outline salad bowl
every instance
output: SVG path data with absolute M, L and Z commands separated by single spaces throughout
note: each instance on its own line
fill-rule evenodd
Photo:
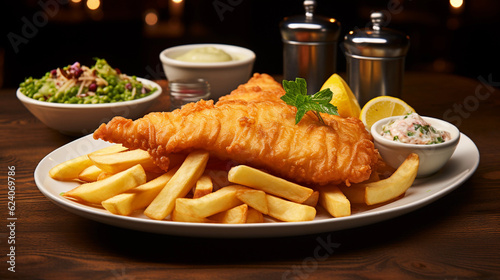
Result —
M 19 88 L 16 93 L 17 97 L 30 112 L 38 119 L 47 126 L 63 134 L 73 136 L 81 136 L 91 133 L 101 124 L 110 120 L 116 116 L 121 116 L 132 119 L 142 117 L 155 100 L 161 95 L 162 91 L 161 87 L 155 82 L 137 77 L 137 80 L 156 89 L 152 94 L 142 98 L 128 101 L 123 101 L 111 103 L 87 104 L 76 104 L 54 103 L 41 101 L 25 96 Z
M 26 78 L 20 85 L 17 91 L 17 97 L 31 113 L 47 126 L 64 134 L 78 136 L 89 134 L 102 123 L 107 122 L 115 116 L 122 116 L 127 118 L 134 119 L 142 116 L 155 99 L 161 95 L 162 90 L 160 86 L 152 81 L 131 76 L 123 73 L 117 68 L 111 67 L 105 59 L 95 58 L 96 62 L 92 67 L 82 65 L 78 62 L 64 67 L 59 67 L 48 72 L 42 77 L 37 79 L 30 77 Z

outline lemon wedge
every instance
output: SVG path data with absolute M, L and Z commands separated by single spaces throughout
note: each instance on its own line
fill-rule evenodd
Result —
M 363 122 L 367 129 L 370 129 L 373 124 L 379 120 L 387 117 L 404 115 L 415 112 L 415 110 L 405 102 L 399 98 L 388 96 L 380 96 L 372 99 L 365 104 L 362 109 L 359 118 Z
M 339 115 L 342 117 L 354 117 L 358 118 L 360 114 L 361 109 L 357 100 L 350 88 L 344 80 L 338 74 L 334 74 L 322 85 L 321 90 L 328 88 L 333 92 L 333 96 L 330 103 L 337 107 Z

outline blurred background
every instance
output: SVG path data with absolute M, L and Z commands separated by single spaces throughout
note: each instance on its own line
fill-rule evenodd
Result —
M 0 47 L 0 87 L 16 87 L 26 77 L 31 76 L 37 78 L 54 68 L 78 62 L 91 66 L 95 57 L 105 58 L 114 67 L 120 68 L 124 73 L 155 79 L 165 78 L 158 56 L 162 49 L 177 45 L 191 43 L 221 43 L 238 45 L 252 49 L 257 56 L 253 71 L 274 74 L 282 74 L 282 44 L 278 24 L 284 17 L 304 13 L 302 0 L 101 0 L 15 0 L 0 3 L 1 32 Z M 318 0 L 316 14 L 336 18 L 341 24 L 341 43 L 345 34 L 354 29 L 366 27 L 371 11 L 382 10 L 388 19 L 388 27 L 404 32 L 410 36 L 411 44 L 406 63 L 406 70 L 452 73 L 473 78 L 490 77 L 490 81 L 500 81 L 500 0 L 420 0 L 348 1 Z M 337 66 L 339 72 L 345 71 L 345 57 L 339 47 Z

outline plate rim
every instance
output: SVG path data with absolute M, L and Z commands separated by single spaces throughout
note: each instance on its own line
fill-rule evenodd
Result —
M 451 177 L 452 181 L 449 185 L 420 199 L 392 208 L 377 210 L 370 212 L 362 212 L 346 217 L 320 219 L 304 222 L 288 222 L 244 224 L 212 224 L 179 222 L 163 220 L 159 221 L 140 217 L 115 215 L 99 208 L 84 205 L 71 201 L 49 191 L 44 184 L 44 180 L 53 180 L 46 174 L 41 174 L 41 171 L 54 155 L 65 149 L 82 141 L 98 141 L 96 147 L 100 145 L 113 145 L 111 143 L 93 139 L 91 134 L 76 139 L 54 150 L 45 156 L 37 165 L 34 172 L 35 183 L 40 192 L 53 203 L 67 211 L 82 217 L 106 224 L 124 228 L 152 233 L 194 237 L 254 238 L 294 236 L 330 232 L 372 224 L 397 217 L 416 210 L 429 204 L 446 195 L 457 188 L 473 175 L 477 169 L 480 161 L 480 153 L 474 142 L 466 134 L 460 133 L 460 141 L 454 154 L 467 145 L 472 145 L 470 151 L 475 157 L 469 156 L 471 160 L 468 164 L 466 169 Z

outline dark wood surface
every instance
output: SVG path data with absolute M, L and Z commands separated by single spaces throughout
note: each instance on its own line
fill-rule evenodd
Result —
M 494 77 L 480 77 L 472 79 L 449 75 L 429 73 L 407 73 L 405 77 L 403 98 L 421 114 L 449 120 L 474 141 L 480 150 L 481 163 L 473 176 L 453 192 L 429 205 L 403 216 L 379 223 L 352 229 L 305 236 L 261 239 L 207 239 L 153 234 L 124 229 L 95 222 L 70 213 L 52 203 L 38 190 L 33 178 L 35 167 L 45 155 L 74 139 L 47 128 L 30 114 L 16 98 L 14 89 L 1 89 L 0 94 L 0 125 L 1 129 L 0 148 L 0 206 L 0 279 L 274 279 L 500 279 L 500 151 L 498 147 L 500 136 L 500 92 L 481 82 Z M 15 166 L 16 191 L 15 272 L 8 271 L 10 250 L 8 220 L 7 178 L 9 166 Z M 166 97 L 150 110 L 166 109 Z

